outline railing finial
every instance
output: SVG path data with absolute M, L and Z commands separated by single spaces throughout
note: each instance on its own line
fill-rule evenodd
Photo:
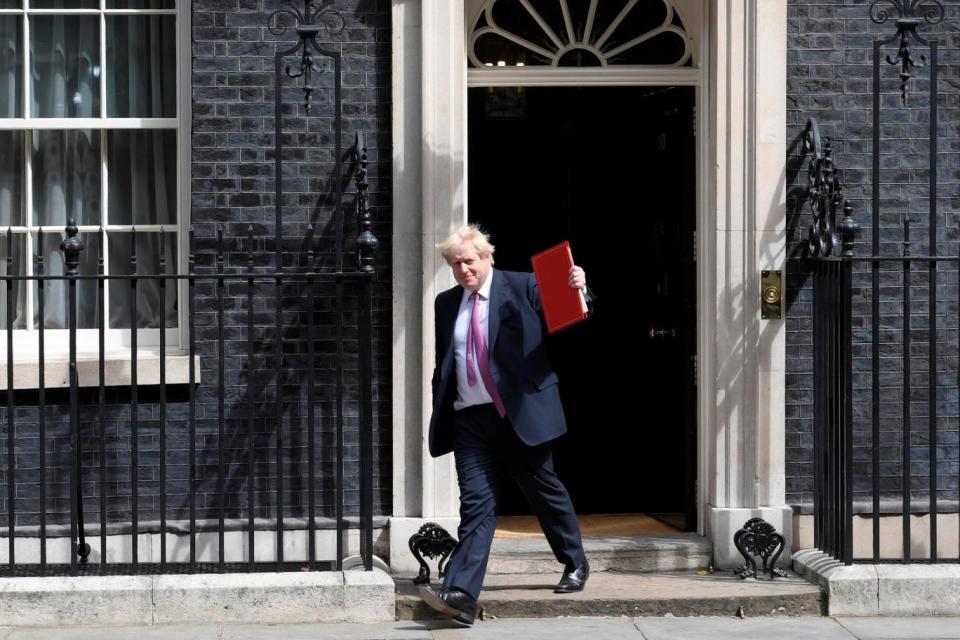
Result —
M 64 254 L 64 258 L 66 269 L 65 275 L 70 276 L 77 276 L 79 261 L 79 256 L 84 247 L 83 243 L 78 236 L 79 229 L 76 225 L 74 216 L 71 214 L 68 218 L 65 230 L 67 237 L 61 242 L 60 249 Z
M 372 231 L 372 220 L 368 198 L 367 163 L 368 165 L 367 150 L 363 136 L 358 132 L 355 137 L 355 158 L 357 169 L 355 179 L 357 190 L 356 211 L 359 233 L 356 240 L 358 259 L 358 265 L 361 271 L 369 273 L 374 272 L 374 253 L 378 246 L 378 241 Z

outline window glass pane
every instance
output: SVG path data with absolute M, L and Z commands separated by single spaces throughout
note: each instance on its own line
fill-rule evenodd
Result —
M 32 132 L 33 225 L 65 227 L 68 212 L 72 212 L 78 225 L 100 225 L 100 183 L 101 179 L 100 132 L 89 130 L 44 130 Z
M 8 301 L 12 312 L 14 329 L 25 329 L 26 309 L 25 303 L 26 301 L 27 281 L 11 281 L 12 286 L 8 287 L 8 282 L 0 281 L 0 327 L 7 330 Z M 10 251 L 8 253 L 8 239 L 5 233 L 0 238 L 0 276 L 8 275 L 23 275 L 25 262 L 25 234 L 12 234 Z M 12 262 L 8 268 L 8 256 L 12 256 Z
M 24 172 L 23 133 L 19 131 L 0 131 L 0 227 L 23 225 L 24 212 L 23 187 Z
M 21 18 L 17 16 L 0 16 L 0 118 L 22 117 L 22 41 Z
M 99 18 L 95 16 L 32 16 L 30 34 L 33 91 L 31 112 L 34 117 L 98 117 L 100 112 L 99 97 L 99 87 L 101 71 L 99 57 Z
M 99 0 L 31 0 L 30 3 L 31 8 L 38 9 L 70 9 L 99 8 Z
M 177 272 L 176 251 L 176 233 L 151 233 L 138 231 L 136 235 L 137 273 L 143 275 L 156 275 L 160 273 L 160 235 L 164 236 L 163 253 L 166 259 L 166 273 L 173 274 Z M 137 328 L 158 328 L 160 315 L 160 286 L 158 280 L 137 280 Z M 109 322 L 110 328 L 130 328 L 132 289 L 130 280 L 111 280 L 109 302 L 110 306 Z M 108 234 L 109 270 L 112 275 L 131 275 L 131 232 L 113 232 Z M 167 280 L 166 285 L 165 314 L 166 328 L 174 328 L 177 322 L 176 280 Z
M 175 0 L 107 0 L 106 7 L 108 9 L 175 9 Z
M 177 183 L 176 130 L 112 130 L 107 132 L 108 148 L 108 218 L 109 224 L 175 224 L 177 220 Z
M 176 117 L 176 39 L 175 16 L 111 16 L 107 18 L 108 102 L 108 117 Z
M 68 283 L 64 280 L 48 280 L 36 285 L 33 292 L 34 306 L 34 316 L 32 326 L 37 329 L 40 316 L 38 287 L 42 284 L 44 292 L 44 306 L 43 315 L 46 329 L 68 329 Z M 99 302 L 98 286 L 96 280 L 77 280 L 77 323 L 78 329 L 97 328 L 97 306 Z M 60 245 L 65 235 L 61 232 L 45 232 L 43 236 L 43 245 L 44 273 L 50 275 L 62 275 L 66 270 L 63 254 L 60 250 Z M 100 242 L 98 233 L 78 233 L 84 247 L 80 254 L 79 274 L 92 275 L 97 273 L 98 250 Z M 38 246 L 38 234 L 33 234 L 34 248 Z M 33 256 L 34 264 L 34 273 L 38 273 L 36 256 Z
M 17 9 L 22 8 L 21 4 L 21 0 L 0 0 L 0 9 Z

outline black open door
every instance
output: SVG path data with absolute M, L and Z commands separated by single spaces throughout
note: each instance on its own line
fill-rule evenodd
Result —
M 694 88 L 687 87 L 470 89 L 469 101 L 469 217 L 490 231 L 496 248 L 495 265 L 500 269 L 531 271 L 529 256 L 564 239 L 571 241 L 575 261 L 586 269 L 589 283 L 598 298 L 593 318 L 550 337 L 549 349 L 559 377 L 570 432 L 555 443 L 555 462 L 579 513 L 671 513 L 691 530 L 696 525 L 696 413 L 695 370 L 696 328 L 694 252 L 696 197 L 696 160 L 694 137 Z M 525 500 L 516 490 L 503 499 L 501 513 L 529 513 Z

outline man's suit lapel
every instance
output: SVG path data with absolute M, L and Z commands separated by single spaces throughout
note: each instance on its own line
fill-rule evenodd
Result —
M 490 298 L 488 302 L 488 350 L 492 353 L 498 335 L 502 317 L 503 308 L 508 297 L 510 289 L 505 274 L 493 268 L 492 272 L 493 278 L 490 291 Z
M 453 359 L 454 339 L 455 324 L 462 299 L 463 291 L 462 287 L 458 286 L 449 291 L 448 299 L 442 309 L 443 317 L 437 325 L 445 332 L 441 344 L 445 345 L 445 351 L 442 363 L 444 372 L 449 371 Z

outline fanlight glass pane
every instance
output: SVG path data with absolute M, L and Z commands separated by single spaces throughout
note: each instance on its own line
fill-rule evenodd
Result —
M 493 7 L 492 13 L 494 20 L 499 27 L 535 45 L 554 53 L 558 47 L 534 18 L 518 0 L 499 0 Z
M 515 66 L 519 64 L 528 65 L 532 64 L 539 65 L 551 65 L 551 59 L 519 45 L 499 35 L 493 33 L 489 33 L 481 36 L 475 41 L 474 50 L 479 60 L 486 65 L 497 66 L 502 62 L 504 66 Z
M 615 42 L 619 43 L 647 32 L 662 24 L 666 15 L 666 7 L 661 0 L 637 2 L 625 17 L 619 17 L 628 0 L 600 0 L 597 4 L 589 42 L 597 42 L 614 23 L 618 23 L 614 30 L 614 35 L 620 33 Z M 607 40 L 606 49 L 611 41 Z
M 602 60 L 594 51 L 586 48 L 575 48 L 569 50 L 559 57 L 557 65 L 561 67 L 591 67 L 602 66 Z
M 33 225 L 64 227 L 69 214 L 72 213 L 78 225 L 100 225 L 101 177 L 100 132 L 91 130 L 42 130 L 32 132 Z
M 610 52 L 642 36 L 649 34 L 663 26 L 668 15 L 666 6 L 663 2 L 647 3 L 636 3 L 626 15 L 621 17 L 615 14 L 603 20 L 596 28 L 594 35 L 595 40 L 601 37 L 610 26 L 614 27 L 602 45 L 602 51 Z M 654 35 L 647 43 L 655 41 L 656 45 L 647 48 L 645 57 L 639 57 L 640 62 L 620 62 L 620 64 L 669 64 L 677 61 L 683 55 L 683 45 L 679 37 L 669 38 Z M 674 39 L 680 42 L 680 50 L 666 51 L 659 51 L 664 47 L 674 43 Z M 674 13 L 674 18 L 679 24 L 679 19 Z
M 34 117 L 62 118 L 67 117 L 96 117 L 100 116 L 99 91 L 101 69 L 99 57 L 99 18 L 95 16 L 44 16 L 32 16 L 30 37 L 32 77 L 32 103 L 31 112 Z
M 175 0 L 107 0 L 106 9 L 175 9 Z
M 177 220 L 177 161 L 176 130 L 112 130 L 107 132 L 108 156 L 108 224 L 128 225 L 133 224 L 175 224 Z
M 176 233 L 150 233 L 137 231 L 136 236 L 136 270 L 139 275 L 156 275 L 160 273 L 160 236 L 164 236 L 163 254 L 166 259 L 166 273 L 174 275 L 177 271 Z M 160 285 L 157 279 L 137 280 L 137 305 L 136 322 L 138 328 L 158 328 L 160 319 Z M 132 292 L 131 280 L 112 280 L 110 287 L 109 324 L 111 328 L 130 328 Z M 131 257 L 133 234 L 126 232 L 113 232 L 108 235 L 109 270 L 112 275 L 129 275 L 133 273 Z M 163 311 L 167 329 L 177 325 L 177 288 L 175 280 L 168 280 L 166 284 L 165 307 Z
M 23 133 L 19 131 L 0 131 L 0 227 L 24 225 L 24 160 Z
M 107 112 L 109 117 L 176 117 L 176 30 L 175 17 L 171 15 L 151 16 L 111 16 L 107 18 L 107 82 L 108 104 Z
M 38 281 L 33 288 L 33 328 L 38 328 L 40 319 L 39 288 L 43 286 L 44 296 L 43 316 L 45 329 L 69 329 L 69 296 L 68 283 L 64 280 Z M 96 280 L 78 279 L 77 284 L 77 325 L 79 329 L 97 328 L 97 308 L 99 300 L 98 286 Z M 60 249 L 60 245 L 65 236 L 62 232 L 48 232 L 43 233 L 43 270 L 46 275 L 61 275 L 65 273 L 64 255 Z M 98 272 L 99 233 L 81 233 L 77 235 L 83 244 L 83 249 L 79 255 L 78 273 L 82 275 L 92 275 Z M 35 252 L 38 245 L 39 234 L 33 233 Z M 38 273 L 36 256 L 32 256 L 34 263 L 34 273 Z
M 588 17 L 591 0 L 566 0 L 566 4 L 569 11 L 571 21 L 573 25 L 576 40 L 582 40 Z
M 30 0 L 30 7 L 36 9 L 76 9 L 99 8 L 99 0 Z
M 17 16 L 0 16 L 0 118 L 22 117 L 23 99 L 23 63 L 22 54 L 23 48 L 21 18 Z
M 14 329 L 26 329 L 26 299 L 27 285 L 26 281 L 0 282 L 0 328 L 7 329 L 10 325 L 7 319 L 8 310 L 12 316 L 12 325 Z M 24 234 L 13 233 L 10 237 L 4 232 L 0 237 L 0 275 L 8 275 L 19 276 L 25 274 L 25 249 L 26 243 Z
M 683 39 L 679 34 L 669 32 L 659 34 L 644 42 L 626 49 L 608 59 L 608 64 L 629 65 L 650 64 L 669 65 L 678 61 L 683 57 L 685 50 L 685 44 Z M 684 66 L 689 66 L 692 62 L 688 60 Z

